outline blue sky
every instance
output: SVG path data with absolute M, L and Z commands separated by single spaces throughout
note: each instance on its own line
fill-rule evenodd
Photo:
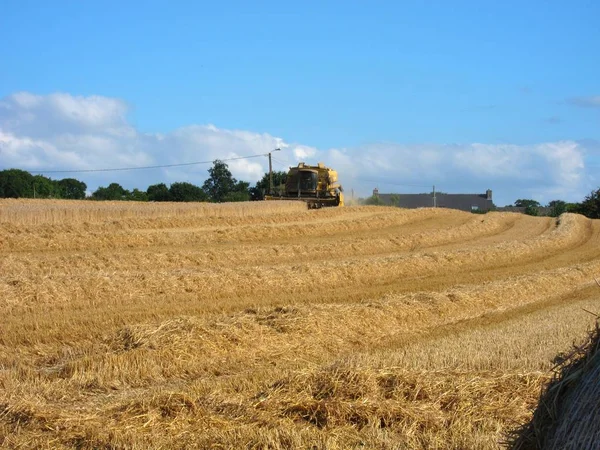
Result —
M 557 196 L 576 201 L 600 183 L 595 174 L 598 165 L 600 130 L 600 2 L 460 2 L 168 2 L 34 2 L 5 0 L 0 8 L 0 107 L 0 169 L 17 164 L 28 170 L 87 167 L 105 161 L 185 162 L 264 151 L 272 141 L 286 144 L 279 159 L 282 167 L 302 159 L 320 158 L 345 170 L 348 184 L 364 195 L 375 186 L 363 179 L 380 181 L 380 191 L 403 190 L 400 184 L 436 183 L 451 192 L 479 192 L 492 187 L 504 204 L 526 196 L 548 201 Z M 118 174 L 120 182 L 143 188 L 155 181 L 169 181 L 176 176 L 195 180 L 207 171 L 202 167 L 184 173 Z M 69 128 L 55 122 L 67 108 L 74 108 L 79 116 L 97 117 L 102 106 L 116 116 L 89 129 L 73 121 L 73 110 L 65 115 Z M 261 161 L 260 166 L 235 167 L 238 178 L 255 176 L 267 166 Z M 85 147 L 86 143 L 110 136 L 106 149 Z M 473 151 L 477 169 L 469 170 L 462 155 Z M 116 123 L 119 129 L 128 129 L 128 141 L 114 139 Z M 548 157 L 544 145 L 562 145 L 567 147 Z M 509 170 L 521 152 L 528 163 Z M 56 158 L 57 153 L 79 152 L 78 158 Z M 65 146 L 66 137 L 79 138 L 78 146 Z M 168 149 L 156 143 L 165 136 L 172 141 Z M 92 177 L 86 181 L 91 187 L 106 180 Z M 522 170 L 540 171 L 536 176 L 522 176 Z M 23 93 L 39 99 L 23 103 Z M 512 158 L 493 169 L 498 158 Z M 580 156 L 582 167 L 568 165 Z M 564 163 L 570 171 L 565 179 Z

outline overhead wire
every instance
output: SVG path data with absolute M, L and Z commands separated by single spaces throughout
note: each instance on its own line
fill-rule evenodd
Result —
M 282 167 L 286 168 L 291 166 L 293 165 L 286 161 L 282 161 L 272 156 L 272 160 L 276 162 L 282 166 Z
M 206 161 L 202 161 L 183 163 L 146 166 L 132 167 L 109 168 L 95 169 L 76 169 L 54 170 L 42 170 L 28 171 L 31 173 L 45 174 L 56 173 L 79 173 L 102 172 L 121 171 L 154 169 L 161 168 L 166 168 L 188 166 L 206 164 L 211 164 L 216 160 L 208 160 Z M 235 157 L 220 159 L 219 160 L 224 162 L 238 160 L 262 157 L 266 156 L 268 154 L 256 154 L 245 156 Z
M 146 170 L 164 168 L 181 167 L 206 164 L 211 164 L 215 160 L 207 160 L 203 161 L 199 161 L 183 163 L 154 165 L 133 167 L 102 168 L 98 169 L 83 169 L 39 170 L 29 171 L 30 173 L 35 174 L 71 173 L 83 173 L 108 172 L 142 170 Z M 362 178 L 355 178 L 355 180 L 376 183 L 382 185 L 391 185 L 408 187 L 431 188 L 431 185 L 410 184 L 402 183 L 396 183 L 387 181 Z M 268 156 L 268 153 L 218 159 L 224 162 L 263 157 Z M 271 155 L 272 160 L 279 164 L 282 168 L 286 169 L 294 165 L 288 161 L 276 158 Z

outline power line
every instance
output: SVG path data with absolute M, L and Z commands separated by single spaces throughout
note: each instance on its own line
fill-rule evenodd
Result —
M 28 171 L 31 173 L 45 174 L 56 173 L 79 173 L 102 172 L 119 171 L 138 170 L 142 170 L 162 168 L 166 168 L 187 166 L 205 164 L 210 164 L 214 162 L 214 159 L 209 161 L 202 161 L 185 163 L 171 164 L 148 166 L 114 168 L 92 169 L 85 169 L 53 170 L 46 170 Z M 267 156 L 264 154 L 259 154 L 257 155 L 253 155 L 220 159 L 222 162 L 261 157 Z
M 288 163 L 290 162 L 285 162 L 278 159 L 274 157 L 271 158 L 282 166 L 285 167 L 289 167 L 293 164 Z

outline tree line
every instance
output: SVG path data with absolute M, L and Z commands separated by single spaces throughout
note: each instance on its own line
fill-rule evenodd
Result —
M 560 200 L 555 200 L 551 201 L 545 206 L 543 206 L 537 201 L 529 199 L 519 199 L 514 202 L 514 206 L 524 208 L 524 213 L 529 215 L 536 216 L 540 215 L 540 208 L 547 208 L 550 216 L 557 217 L 566 212 L 578 213 L 590 218 L 596 219 L 600 218 L 600 189 L 597 189 L 586 196 L 581 202 L 571 203 Z
M 0 170 L 0 198 L 51 198 L 74 199 L 85 199 L 87 186 L 85 183 L 73 178 L 67 178 L 59 180 L 53 180 L 42 175 L 33 175 L 28 172 L 17 169 Z
M 42 175 L 33 175 L 26 171 L 18 169 L 11 169 L 0 171 L 0 198 L 40 198 L 104 200 L 174 202 L 233 202 L 255 200 L 262 200 L 269 189 L 269 173 L 265 174 L 252 188 L 249 182 L 236 180 L 232 175 L 226 163 L 216 159 L 208 170 L 209 176 L 201 187 L 188 182 L 176 182 L 168 186 L 164 183 L 150 185 L 145 191 L 136 188 L 132 190 L 125 189 L 118 183 L 111 183 L 107 186 L 101 186 L 88 196 L 86 195 L 87 185 L 83 182 L 73 178 L 54 180 Z M 277 186 L 285 182 L 286 172 L 278 171 L 273 173 L 273 185 Z
M 109 200 L 120 200 L 168 202 L 233 202 L 263 199 L 269 188 L 269 174 L 265 173 L 261 179 L 252 188 L 247 181 L 238 181 L 232 176 L 227 164 L 217 159 L 208 170 L 209 175 L 201 187 L 188 182 L 176 182 L 168 186 L 164 183 L 151 185 L 144 191 L 138 189 L 128 190 L 117 183 L 112 183 L 105 187 L 101 186 L 87 198 L 86 193 L 87 185 L 82 181 L 72 178 L 53 180 L 42 175 L 33 175 L 26 171 L 14 169 L 0 171 L 0 198 L 43 198 Z M 587 195 L 580 203 L 570 203 L 560 200 L 553 200 L 545 206 L 550 209 L 550 215 L 556 217 L 565 212 L 579 213 L 590 218 L 600 218 L 600 188 Z M 529 199 L 518 199 L 513 206 L 525 208 L 524 213 L 532 215 L 539 215 L 539 210 L 542 206 L 539 202 Z M 286 172 L 276 170 L 273 174 L 273 187 L 285 184 Z M 381 200 L 376 195 L 362 201 L 366 204 L 380 204 Z

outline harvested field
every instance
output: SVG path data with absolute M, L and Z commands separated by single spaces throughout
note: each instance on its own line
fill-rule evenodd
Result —
M 600 222 L 568 213 L 557 219 L 508 213 L 472 214 L 443 209 L 406 210 L 382 207 L 352 207 L 309 211 L 296 202 L 264 202 L 222 205 L 0 200 L 0 446 L 7 448 L 241 448 L 392 449 L 413 448 L 502 449 L 508 433 L 530 420 L 541 390 L 550 379 L 555 357 L 584 335 L 600 311 L 600 289 L 593 278 L 600 278 Z
M 598 320 L 594 328 L 583 343 L 575 345 L 571 352 L 559 356 L 553 379 L 545 387 L 531 420 L 513 434 L 511 448 L 515 450 L 535 450 L 539 449 L 558 450 L 595 450 L 600 442 L 600 390 L 597 385 L 600 374 L 600 320 Z

